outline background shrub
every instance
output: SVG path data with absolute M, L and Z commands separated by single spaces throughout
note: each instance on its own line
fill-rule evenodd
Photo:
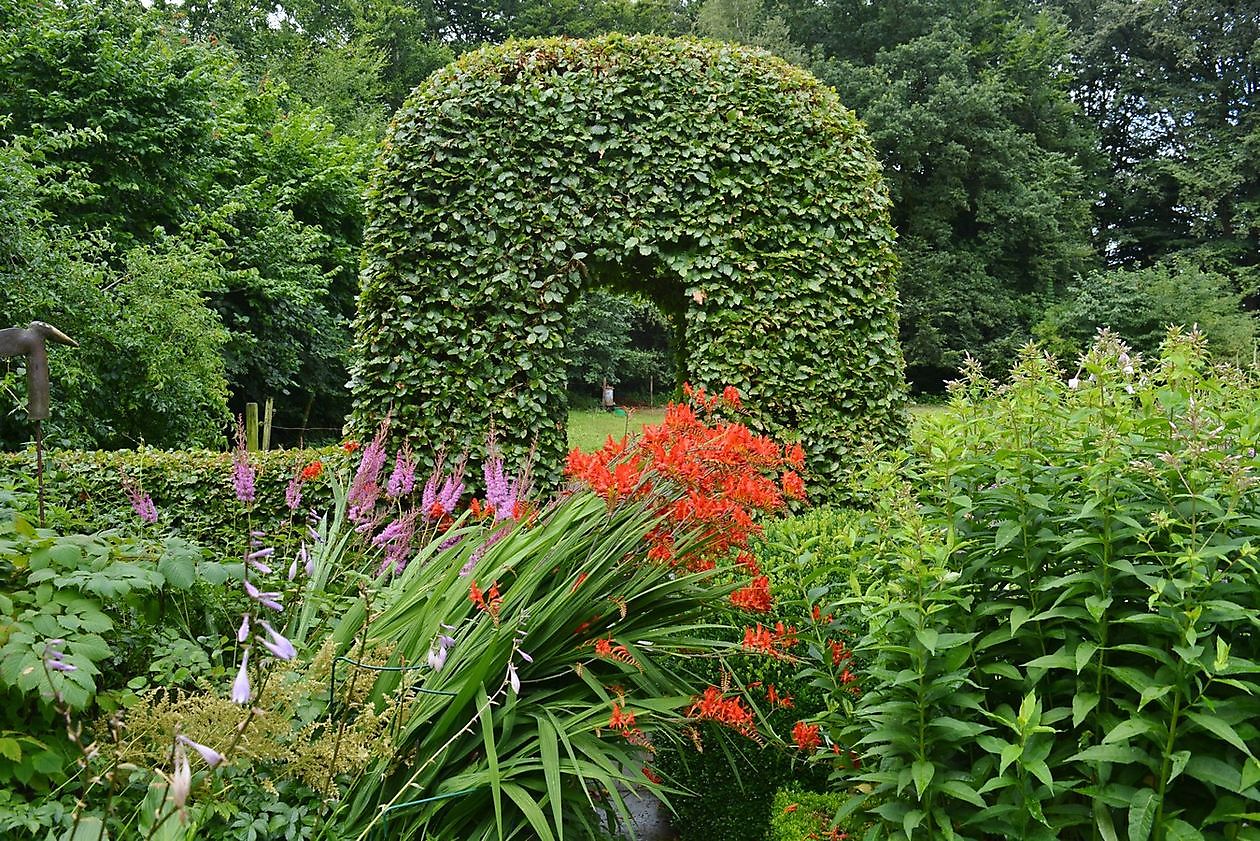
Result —
M 106 451 L 52 450 L 45 455 L 50 523 L 64 530 L 91 532 L 133 523 L 135 516 L 123 488 L 124 477 L 139 483 L 155 501 L 161 526 L 173 528 L 178 535 L 218 553 L 238 557 L 247 537 L 244 513 L 231 484 L 231 453 L 202 450 L 163 451 L 149 447 L 134 450 Z M 331 470 L 347 466 L 350 457 L 339 446 L 298 450 L 274 450 L 249 454 L 257 469 L 257 509 L 272 512 L 283 511 L 287 483 L 304 466 L 318 460 Z M 18 453 L 0 453 L 0 476 L 33 488 L 36 454 L 29 450 Z M 304 487 L 307 507 L 326 511 L 333 503 L 328 483 L 307 483 Z
M 717 391 L 729 384 L 743 393 L 756 431 L 804 439 L 812 476 L 832 478 L 852 468 L 859 441 L 898 441 L 904 429 L 888 200 L 862 125 L 813 77 L 759 50 L 686 40 L 614 35 L 595 39 L 523 41 L 472 51 L 422 84 L 395 117 L 369 189 L 364 268 L 351 387 L 356 428 L 370 430 L 391 410 L 397 434 L 412 436 L 421 453 L 447 448 L 483 452 L 488 431 L 495 428 L 510 462 L 536 446 L 539 480 L 556 481 L 564 446 L 567 312 L 580 290 L 601 283 L 647 294 L 681 328 L 683 368 L 691 382 Z M 817 484 L 819 493 L 832 494 L 841 484 Z
M 1102 336 L 1066 385 L 1053 362 L 1029 348 L 1000 389 L 972 369 L 953 387 L 950 411 L 927 420 L 909 467 L 915 494 L 889 493 L 881 517 L 890 530 L 866 591 L 847 601 L 862 608 L 869 630 L 861 646 L 869 659 L 868 685 L 848 738 L 865 746 L 866 780 L 873 788 L 877 838 L 1218 839 L 1251 837 L 1260 779 L 1260 706 L 1255 618 L 1260 609 L 1258 441 L 1260 437 L 1260 389 L 1254 377 L 1210 364 L 1202 335 L 1173 332 L 1156 360 L 1146 364 L 1111 335 Z
M 844 797 L 837 793 L 803 791 L 795 786 L 777 791 L 771 804 L 769 833 L 765 837 L 767 841 L 818 841 L 827 837 L 845 838 L 849 835 L 827 835 L 832 831 L 855 833 L 860 826 L 851 819 L 837 823 L 835 817 L 844 803 Z

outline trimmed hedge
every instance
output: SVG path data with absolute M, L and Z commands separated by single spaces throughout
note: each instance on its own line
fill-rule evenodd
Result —
M 46 481 L 50 524 L 64 529 L 92 532 L 138 522 L 122 487 L 124 476 L 139 483 L 154 499 L 161 526 L 172 528 L 186 538 L 214 550 L 235 553 L 243 546 L 246 532 L 243 506 L 235 497 L 231 481 L 232 453 L 203 450 L 163 450 L 145 448 L 134 450 L 104 451 L 54 450 L 45 453 Z M 345 468 L 352 459 L 339 446 L 296 450 L 274 450 L 249 454 L 257 470 L 255 511 L 285 512 L 284 494 L 288 482 L 300 468 L 318 459 L 330 470 Z M 34 484 L 36 458 L 33 449 L 18 453 L 0 453 L 0 485 L 8 478 Z M 330 487 L 326 481 L 305 483 L 304 496 L 316 509 L 332 503 Z M 268 515 L 269 523 L 282 518 Z
M 582 288 L 600 284 L 646 293 L 679 323 L 684 376 L 698 386 L 737 386 L 751 408 L 750 427 L 777 437 L 804 441 L 816 497 L 842 494 L 840 477 L 860 466 L 858 444 L 898 442 L 904 435 L 902 361 L 898 346 L 889 202 L 872 148 L 860 122 L 817 79 L 762 50 L 694 40 L 612 35 L 590 40 L 552 39 L 515 42 L 470 52 L 420 85 L 394 118 L 369 189 L 365 263 L 352 376 L 353 426 L 365 438 L 387 411 L 393 413 L 395 435 L 410 437 L 418 452 L 483 450 L 492 429 L 512 462 L 536 445 L 538 478 L 556 483 L 565 448 L 566 310 Z

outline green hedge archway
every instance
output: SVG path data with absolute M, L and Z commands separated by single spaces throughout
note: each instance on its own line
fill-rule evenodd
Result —
M 511 460 L 536 444 L 538 478 L 555 481 L 565 452 L 565 312 L 579 288 L 598 283 L 643 291 L 678 321 L 686 376 L 695 385 L 738 387 L 750 408 L 750 426 L 805 445 L 816 490 L 849 470 L 865 442 L 886 443 L 904 435 L 902 361 L 897 341 L 893 238 L 878 162 L 858 120 L 816 78 L 760 50 L 696 40 L 614 35 L 591 40 L 554 39 L 513 42 L 469 53 L 419 86 L 394 118 L 370 188 L 363 277 L 351 387 L 355 404 L 351 426 L 364 435 L 386 412 L 423 452 L 437 447 L 480 451 L 491 428 Z

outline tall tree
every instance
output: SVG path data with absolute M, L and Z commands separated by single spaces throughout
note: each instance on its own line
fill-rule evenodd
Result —
M 1232 277 L 1252 309 L 1260 308 L 1260 5 L 1234 0 L 1067 0 L 1055 4 L 1073 21 L 1074 95 L 1097 129 L 1110 172 L 1099 202 L 1098 245 L 1111 263 L 1126 266 L 1146 266 L 1177 254 Z
M 787 19 L 798 41 L 824 55 L 813 67 L 866 122 L 883 161 L 893 200 L 901 259 L 902 335 L 909 375 L 921 388 L 939 387 L 969 353 L 1001 371 L 1014 348 L 1028 339 L 1045 306 L 1090 260 L 1092 139 L 1069 96 L 1067 30 L 1049 17 L 1012 2 L 971 3 L 960 0 L 897 0 L 885 3 L 832 0 L 820 3 L 785 0 L 774 8 Z

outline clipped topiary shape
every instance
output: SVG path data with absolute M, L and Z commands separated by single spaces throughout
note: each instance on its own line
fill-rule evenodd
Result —
M 816 78 L 761 50 L 687 39 L 613 35 L 591 40 L 550 39 L 512 42 L 471 52 L 420 85 L 394 118 L 369 191 L 365 262 L 351 387 L 355 405 L 351 424 L 363 436 L 390 410 L 395 429 L 427 452 L 440 446 L 482 452 L 491 428 L 510 461 L 537 445 L 537 478 L 555 483 L 565 450 L 566 310 L 582 287 L 603 285 L 648 294 L 678 324 L 683 377 L 713 390 L 732 384 L 744 395 L 753 429 L 804 444 L 816 490 L 856 466 L 858 445 L 896 441 L 904 434 L 902 360 L 898 346 L 889 203 L 874 153 L 859 121 Z

